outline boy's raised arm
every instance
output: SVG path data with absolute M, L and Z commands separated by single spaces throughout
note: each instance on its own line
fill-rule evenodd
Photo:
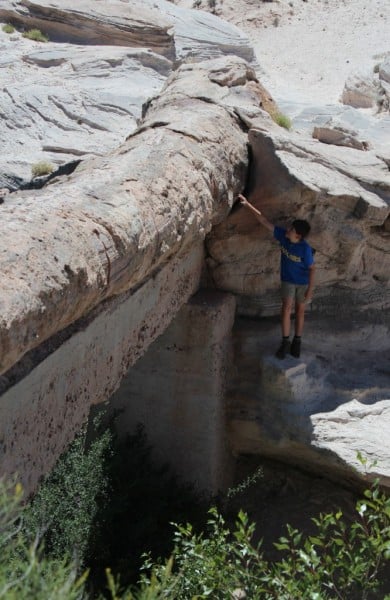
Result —
M 238 198 L 242 206 L 243 206 L 250 210 L 254 215 L 257 220 L 265 227 L 270 231 L 273 233 L 274 229 L 274 225 L 257 209 L 250 203 L 248 201 L 242 194 L 238 194 Z

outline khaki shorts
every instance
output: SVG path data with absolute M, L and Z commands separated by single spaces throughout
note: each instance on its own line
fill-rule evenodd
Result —
M 308 285 L 297 285 L 292 283 L 281 281 L 281 291 L 282 299 L 286 299 L 290 298 L 294 299 L 298 303 L 305 303 L 305 294 L 308 288 Z

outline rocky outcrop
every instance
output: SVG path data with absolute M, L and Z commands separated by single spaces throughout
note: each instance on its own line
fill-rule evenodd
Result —
M 378 349 L 388 347 L 389 323 L 379 321 L 375 324 L 361 323 L 353 328 L 342 313 L 331 319 L 313 317 L 309 314 L 304 340 L 304 351 L 300 360 L 289 357 L 282 361 L 273 356 L 279 333 L 273 324 L 250 320 L 237 320 L 234 329 L 234 367 L 230 372 L 228 392 L 228 415 L 230 440 L 235 452 L 265 455 L 306 468 L 354 485 L 359 481 L 372 481 L 378 476 L 384 486 L 390 487 L 390 472 L 388 430 L 390 425 L 390 383 L 388 375 L 388 355 Z
M 236 351 L 230 370 L 221 350 L 216 397 L 218 449 L 213 445 L 213 429 L 208 430 L 211 451 L 216 458 L 225 442 L 219 419 L 222 414 L 223 376 L 229 371 L 229 423 L 231 444 L 236 451 L 262 453 L 355 478 L 356 450 L 378 456 L 386 462 L 379 472 L 388 485 L 388 445 L 373 431 L 389 424 L 387 370 L 390 247 L 388 150 L 372 141 L 385 139 L 385 114 L 370 119 L 369 135 L 363 134 L 367 121 L 354 110 L 349 128 L 343 121 L 326 129 L 331 107 L 316 121 L 318 139 L 312 139 L 313 119 L 308 110 L 309 135 L 284 131 L 270 119 L 277 106 L 257 80 L 254 68 L 238 56 L 200 61 L 227 52 L 253 59 L 246 37 L 207 14 L 184 11 L 162 0 L 138 4 L 113 0 L 105 3 L 5 0 L 0 8 L 0 18 L 24 27 L 38 26 L 55 40 L 44 46 L 1 32 L 3 49 L 18 48 L 15 55 L 3 52 L 0 59 L 6 78 L 0 97 L 3 148 L 0 262 L 2 281 L 0 332 L 1 411 L 0 445 L 7 472 L 24 471 L 31 489 L 74 435 L 92 403 L 107 400 L 126 372 L 166 328 L 189 297 L 198 289 L 203 261 L 203 241 L 207 235 L 207 269 L 203 269 L 203 283 L 235 294 L 239 314 L 261 317 L 279 313 L 278 252 L 269 235 L 240 206 L 232 209 L 236 195 L 248 181 L 249 198 L 273 221 L 286 225 L 293 216 L 310 219 L 318 269 L 316 295 L 309 315 L 313 318 L 312 339 L 299 363 L 290 358 L 281 365 L 273 357 L 276 327 L 268 336 L 265 321 L 248 322 L 251 332 L 235 327 Z M 32 163 L 44 157 L 61 164 L 75 158 L 84 160 L 70 176 L 52 179 L 43 189 L 7 194 L 7 190 L 22 185 Z M 228 295 L 226 320 L 233 318 L 233 299 Z M 215 487 L 219 466 L 216 460 L 209 479 Z M 208 362 L 208 383 L 212 389 L 213 363 Z M 386 63 L 378 72 L 386 86 Z M 367 141 L 373 147 L 362 153 L 360 145 Z M 230 334 L 224 330 L 223 348 Z M 355 445 L 347 435 L 353 429 Z
M 331 118 L 324 126 L 318 127 L 314 127 L 312 137 L 324 143 L 340 146 L 344 146 L 354 148 L 358 150 L 368 150 L 370 146 L 368 141 L 359 139 L 358 134 L 355 130 L 350 129 L 340 124 L 334 123 Z
M 280 133 L 280 128 L 272 128 L 265 120 L 248 133 L 252 152 L 252 165 L 248 191 L 251 198 L 272 222 L 286 225 L 294 218 L 307 218 L 312 226 L 311 243 L 316 250 L 316 262 L 318 268 L 316 302 L 317 309 L 326 308 L 329 297 L 333 298 L 339 285 L 351 299 L 353 295 L 361 308 L 369 305 L 384 309 L 389 306 L 390 299 L 388 291 L 390 271 L 389 238 L 386 225 L 389 216 L 390 180 L 387 164 L 372 153 L 348 148 L 330 146 L 289 133 Z M 271 237 L 246 210 L 238 208 L 208 236 L 207 243 L 211 279 L 218 288 L 240 295 L 239 305 L 243 313 L 253 315 L 278 313 L 279 259 L 276 245 L 271 242 Z
M 105 299 L 137 287 L 181 248 L 203 238 L 213 225 L 225 217 L 245 179 L 247 164 L 246 132 L 235 112 L 235 106 L 252 107 L 260 102 L 260 91 L 256 92 L 253 72 L 241 59 L 231 57 L 203 63 L 182 65 L 169 79 L 163 93 L 149 104 L 142 126 L 118 149 L 105 157 L 84 162 L 65 182 L 54 180 L 43 190 L 8 195 L 2 207 L 1 263 L 2 283 L 0 339 L 2 372 L 6 371 L 27 352 L 86 314 Z
M 0 9 L 0 20 L 14 24 L 25 29 L 38 28 L 47 34 L 52 41 L 92 45 L 102 45 L 147 48 L 172 60 L 182 59 L 189 54 L 199 60 L 213 54 L 229 53 L 238 54 L 247 60 L 253 60 L 254 54 L 247 42 L 247 38 L 236 28 L 211 15 L 177 7 L 165 0 L 109 0 L 103 3 L 97 3 L 90 0 L 40 0 L 32 2 L 28 0 L 4 0 Z
M 174 43 L 169 21 L 165 19 L 163 15 L 142 3 L 115 2 L 92 3 L 88 0 L 82 0 L 78 2 L 71 0 L 66 0 L 59 2 L 48 0 L 33 2 L 26 0 L 10 0 L 2 3 L 0 18 L 3 22 L 7 22 L 26 29 L 37 28 L 49 36 L 54 42 L 68 42 L 82 44 L 109 45 L 153 48 L 157 52 L 172 59 L 174 55 Z
M 4 0 L 0 7 L 0 22 L 12 22 L 20 29 L 37 28 L 49 35 L 50 41 L 44 44 L 24 38 L 19 30 L 10 35 L 0 30 L 0 64 L 2 72 L 2 87 L 0 91 L 0 139 L 3 151 L 0 160 L 0 188 L 17 189 L 20 184 L 31 179 L 31 166 L 41 161 L 49 162 L 55 167 L 75 159 L 103 155 L 118 146 L 136 127 L 141 115 L 143 103 L 159 93 L 169 74 L 184 60 L 198 61 L 230 53 L 253 61 L 253 51 L 246 36 L 236 28 L 209 14 L 179 8 L 163 0 L 144 2 L 113 0 L 106 2 L 68 0 L 64 2 L 49 0 L 30 2 L 22 0 Z
M 350 105 L 356 108 L 372 108 L 381 111 L 389 111 L 390 103 L 390 84 L 389 65 L 390 59 L 388 55 L 385 59 L 378 63 L 374 72 L 357 74 L 351 75 L 346 82 L 342 94 L 341 101 L 345 104 Z

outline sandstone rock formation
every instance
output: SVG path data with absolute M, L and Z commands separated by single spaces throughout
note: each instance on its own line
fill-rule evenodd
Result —
M 273 356 L 276 339 L 273 323 L 237 319 L 234 328 L 234 367 L 230 373 L 228 392 L 228 416 L 230 440 L 236 453 L 260 454 L 317 471 L 343 482 L 355 484 L 357 480 L 372 481 L 379 476 L 386 487 L 390 487 L 389 443 L 387 434 L 390 423 L 390 387 L 388 354 L 377 348 L 388 348 L 389 323 L 384 320 L 375 324 L 362 320 L 353 326 L 348 319 L 348 311 L 351 307 L 347 306 L 345 311 L 327 318 L 325 314 L 312 316 L 310 311 L 304 338 L 305 349 L 300 360 L 289 357 L 282 362 Z M 366 460 L 365 464 L 359 460 L 359 453 Z
M 260 104 L 260 90 L 256 95 L 253 72 L 242 59 L 231 57 L 202 63 L 182 65 L 169 79 L 163 93 L 149 104 L 142 126 L 118 149 L 105 157 L 86 161 L 65 182 L 53 180 L 44 190 L 8 195 L 2 208 L 1 263 L 3 292 L 1 298 L 1 372 L 5 371 L 28 351 L 81 317 L 106 298 L 138 286 L 180 248 L 203 238 L 213 225 L 225 217 L 245 179 L 247 163 L 246 134 L 234 110 L 234 106 Z
M 118 146 L 135 128 L 145 101 L 159 92 L 168 76 L 179 62 L 189 58 L 196 61 L 231 53 L 252 61 L 254 56 L 247 37 L 236 28 L 209 14 L 179 8 L 164 0 L 144 2 L 113 0 L 102 2 L 68 0 L 64 3 L 51 0 L 32 2 L 21 0 L 4 0 L 0 7 L 0 22 L 12 23 L 20 29 L 38 28 L 49 35 L 50 41 L 44 44 L 23 38 L 20 31 L 10 35 L 0 30 L 2 85 L 0 93 L 0 139 L 3 150 L 0 162 L 0 186 L 16 190 L 21 180 L 30 180 L 31 166 L 43 159 L 57 166 L 77 157 L 100 156 Z
M 351 148 L 333 147 L 289 133 L 281 133 L 275 129 L 266 130 L 251 129 L 249 136 L 252 152 L 251 179 L 249 183 L 250 197 L 274 223 L 287 224 L 294 218 L 307 218 L 312 224 L 311 242 L 315 249 L 318 268 L 318 280 L 315 304 L 318 309 L 326 306 L 330 297 L 335 304 L 345 302 L 337 295 L 345 293 L 348 298 L 354 297 L 361 306 L 376 306 L 385 310 L 389 305 L 390 299 L 388 291 L 390 274 L 389 241 L 387 226 L 389 215 L 390 179 L 387 164 L 370 152 L 362 152 Z M 245 210 L 238 209 L 212 231 L 207 240 L 211 278 L 217 288 L 239 294 L 239 303 L 246 314 L 276 314 L 278 310 L 278 254 L 269 233 L 263 230 Z
M 0 448 L 6 471 L 25 472 L 31 490 L 87 417 L 91 403 L 106 400 L 125 374 L 174 318 L 180 307 L 198 289 L 206 235 L 207 268 L 203 268 L 203 284 L 228 292 L 229 315 L 233 312 L 230 293 L 235 295 L 239 314 L 261 319 L 257 321 L 237 321 L 234 331 L 236 353 L 229 370 L 224 363 L 218 374 L 229 371 L 230 441 L 237 452 L 259 452 L 355 478 L 356 450 L 379 456 L 384 484 L 389 485 L 389 448 L 385 435 L 374 435 L 376 428 L 389 429 L 388 388 L 390 240 L 390 156 L 385 144 L 387 115 L 363 114 L 351 107 L 298 107 L 294 126 L 301 131 L 286 132 L 270 119 L 277 105 L 256 78 L 252 51 L 245 36 L 211 16 L 181 9 L 168 2 L 98 2 L 5 0 L 0 7 L 0 19 L 24 27 L 38 26 L 54 40 L 45 46 L 1 33 L 2 54 L 0 62 L 8 77 L 0 94 L 2 154 L 0 188 L 9 190 L 28 177 L 31 163 L 45 157 L 58 164 L 77 157 L 85 159 L 69 177 L 54 179 L 40 191 L 2 192 L 0 254 L 2 281 L 0 332 Z M 262 319 L 279 313 L 278 252 L 269 235 L 233 201 L 246 184 L 251 199 L 273 221 L 286 225 L 292 217 L 309 218 L 313 227 L 311 239 L 318 267 L 317 288 L 307 330 L 312 336 L 301 362 L 277 363 L 273 357 L 277 326 Z M 385 60 L 378 71 L 386 89 L 388 68 Z M 324 132 L 330 118 L 343 117 Z M 372 147 L 363 153 L 358 145 L 367 141 Z M 313 124 L 318 127 L 318 139 L 312 139 Z M 215 403 L 223 414 L 219 391 Z M 347 438 L 352 429 L 356 443 Z
M 329 144 L 354 148 L 360 150 L 369 150 L 369 142 L 364 140 L 360 140 L 356 131 L 348 128 L 340 124 L 334 123 L 332 119 L 331 119 L 321 127 L 314 127 L 313 132 L 313 138 L 317 139 L 322 142 Z
M 344 104 L 350 105 L 356 108 L 372 108 L 379 111 L 389 111 L 390 105 L 389 68 L 389 57 L 377 64 L 375 72 L 360 74 L 356 74 L 349 77 L 346 82 L 343 90 L 341 99 Z

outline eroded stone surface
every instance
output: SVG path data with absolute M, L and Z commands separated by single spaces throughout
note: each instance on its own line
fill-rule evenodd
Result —
M 351 483 L 358 480 L 373 481 L 378 475 L 384 485 L 390 488 L 390 445 L 388 434 L 390 423 L 390 402 L 389 321 L 353 328 L 351 320 L 338 318 L 326 320 L 309 319 L 304 336 L 301 358 L 297 359 L 289 356 L 282 361 L 274 357 L 280 333 L 278 327 L 255 321 L 238 321 L 234 328 L 235 351 L 235 369 L 231 374 L 228 398 L 231 441 L 235 452 L 266 455 L 308 468 Z M 358 452 L 367 460 L 365 465 L 358 460 Z
M 245 179 L 247 163 L 246 133 L 234 111 L 234 104 L 251 106 L 260 99 L 254 94 L 252 75 L 249 84 L 230 86 L 228 77 L 224 86 L 210 80 L 208 72 L 216 73 L 220 67 L 226 76 L 227 65 L 231 65 L 233 79 L 242 59 L 230 57 L 196 65 L 184 65 L 173 74 L 161 96 L 149 106 L 143 126 L 115 151 L 105 157 L 86 161 L 65 181 L 53 181 L 43 190 L 8 195 L 2 208 L 0 257 L 2 276 L 1 317 L 1 372 L 7 370 L 28 351 L 81 317 L 106 298 L 138 286 L 183 246 L 202 239 L 214 224 L 225 217 Z M 194 93 L 188 86 L 189 79 L 198 84 Z
M 335 284 L 342 283 L 345 288 L 365 290 L 361 295 L 361 305 L 367 305 L 365 294 L 379 294 L 381 307 L 389 305 L 390 241 L 385 224 L 389 216 L 390 180 L 387 164 L 370 151 L 364 152 L 350 148 L 334 147 L 290 133 L 280 133 L 264 120 L 262 129 L 252 129 L 248 135 L 252 150 L 252 165 L 249 184 L 249 197 L 274 224 L 288 225 L 293 218 L 305 218 L 313 225 L 309 241 L 316 250 L 317 275 L 316 294 L 320 303 L 333 293 Z M 223 224 L 214 229 L 207 241 L 211 278 L 217 287 L 237 293 L 242 297 L 241 310 L 253 314 L 274 314 L 280 310 L 274 297 L 279 289 L 279 253 L 277 243 L 272 241 L 272 236 L 244 209 L 237 207 Z
M 199 242 L 174 256 L 170 261 L 134 292 L 126 293 L 104 303 L 82 323 L 72 331 L 54 337 L 36 351 L 31 352 L 4 376 L 0 378 L 0 472 L 2 476 L 18 473 L 27 494 L 33 491 L 42 477 L 51 470 L 57 459 L 86 421 L 92 404 L 106 401 L 119 385 L 122 378 L 144 353 L 150 344 L 164 331 L 180 308 L 198 290 L 203 258 L 203 244 Z
M 119 410 L 118 433 L 125 436 L 130 432 L 134 432 L 140 423 L 144 426 L 149 441 L 153 447 L 153 457 L 161 464 L 170 463 L 175 473 L 181 480 L 192 483 L 199 491 L 216 494 L 231 483 L 232 456 L 227 441 L 225 398 L 226 372 L 231 368 L 231 332 L 235 311 L 235 301 L 232 295 L 217 292 L 201 290 L 179 312 L 176 319 L 136 365 L 128 372 L 119 389 L 110 400 L 110 410 L 115 415 Z
M 21 180 L 31 180 L 31 166 L 43 160 L 57 166 L 74 159 L 95 155 L 102 155 L 116 147 L 134 130 L 141 115 L 143 103 L 160 91 L 168 75 L 183 59 L 197 61 L 232 53 L 252 62 L 254 54 L 246 36 L 236 28 L 209 14 L 180 8 L 163 0 L 145 2 L 114 0 L 102 2 L 79 0 L 28 2 L 21 0 L 4 0 L 0 7 L 0 22 L 9 22 L 26 29 L 37 28 L 49 35 L 50 41 L 44 44 L 23 38 L 20 31 L 10 36 L 0 29 L 0 63 L 2 86 L 0 93 L 0 139 L 3 151 L 0 160 L 0 187 L 18 188 Z

